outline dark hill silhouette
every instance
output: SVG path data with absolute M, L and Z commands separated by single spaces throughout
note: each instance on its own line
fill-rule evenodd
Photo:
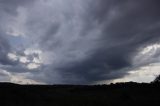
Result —
M 155 106 L 160 104 L 160 83 L 158 82 L 153 82 L 149 84 L 147 83 L 139 83 L 130 82 L 126 83 L 121 83 L 106 85 L 95 85 L 91 86 L 87 85 L 21 85 L 9 83 L 1 83 L 0 86 L 0 106 L 52 106 L 118 106 L 116 105 L 128 106 L 151 105 Z

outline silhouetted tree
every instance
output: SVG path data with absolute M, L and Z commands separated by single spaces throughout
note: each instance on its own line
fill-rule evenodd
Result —
M 153 82 L 160 82 L 160 75 L 158 75 L 154 80 Z

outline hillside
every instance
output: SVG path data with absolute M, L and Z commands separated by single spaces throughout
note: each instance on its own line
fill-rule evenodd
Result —
M 106 85 L 85 86 L 79 85 L 20 85 L 8 83 L 1 83 L 0 86 L 0 105 L 3 106 L 11 106 L 15 105 L 16 106 L 113 106 L 120 105 L 124 106 L 151 105 L 155 106 L 159 104 L 160 104 L 160 83 L 153 83 L 149 84 L 145 83 L 137 83 L 130 82 L 126 83 L 122 83 Z

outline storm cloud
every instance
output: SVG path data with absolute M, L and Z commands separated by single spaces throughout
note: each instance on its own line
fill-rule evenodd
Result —
M 0 21 L 0 68 L 4 73 L 9 72 L 6 75 L 20 76 L 22 74 L 23 78 L 19 79 L 34 82 L 40 82 L 48 84 L 93 84 L 98 82 L 112 80 L 126 76 L 131 71 L 153 63 L 159 63 L 159 55 L 160 27 L 160 2 L 156 0 L 81 0 L 17 0 L 0 0 L 0 12 L 1 16 Z M 149 52 L 141 53 L 149 46 L 151 47 L 150 51 L 152 54 L 148 54 Z M 157 45 L 153 54 L 153 45 Z

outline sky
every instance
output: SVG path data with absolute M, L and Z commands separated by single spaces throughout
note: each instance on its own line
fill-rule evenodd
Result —
M 156 76 L 160 74 L 160 5 L 160 0 L 0 0 L 0 82 L 9 82 L 23 84 L 102 84 L 131 81 L 142 82 L 151 82 Z

